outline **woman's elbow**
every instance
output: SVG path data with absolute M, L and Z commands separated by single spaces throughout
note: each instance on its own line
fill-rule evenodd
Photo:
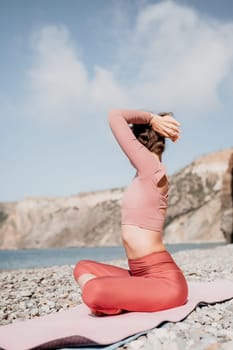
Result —
M 119 112 L 121 110 L 117 109 L 111 109 L 108 113 L 108 119 L 111 120 L 111 119 L 116 117 L 116 116 Z
M 114 120 L 116 120 L 115 117 L 116 119 L 117 110 L 113 109 L 109 111 L 108 114 L 108 122 L 110 126 L 110 127 L 114 124 Z

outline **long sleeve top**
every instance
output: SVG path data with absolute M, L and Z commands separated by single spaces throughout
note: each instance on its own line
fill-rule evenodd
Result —
M 166 170 L 163 164 L 143 145 L 136 138 L 128 124 L 149 124 L 153 116 L 148 112 L 137 110 L 112 110 L 109 114 L 109 122 L 112 132 L 120 146 L 130 161 L 137 171 L 135 176 L 131 183 L 126 190 L 122 198 L 121 221 L 122 224 L 129 224 L 161 232 L 165 221 L 164 212 L 159 209 L 167 208 L 168 192 L 164 196 L 160 191 L 158 185 L 160 179 L 166 175 Z

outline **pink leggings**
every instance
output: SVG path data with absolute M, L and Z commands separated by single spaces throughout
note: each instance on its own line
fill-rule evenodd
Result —
M 119 310 L 131 311 L 150 312 L 162 310 L 179 306 L 184 304 L 187 300 L 188 290 L 186 281 L 184 275 L 171 256 L 167 251 L 155 252 L 140 258 L 128 260 L 130 270 L 110 265 L 89 260 L 83 260 L 78 262 L 74 269 L 74 276 L 76 280 L 83 274 L 90 273 L 97 277 L 88 281 L 83 288 L 82 297 L 85 304 L 94 311 L 101 312 L 110 315 L 116 314 Z

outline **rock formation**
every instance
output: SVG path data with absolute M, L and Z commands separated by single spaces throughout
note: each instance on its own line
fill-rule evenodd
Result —
M 230 159 L 233 154 L 233 149 L 212 153 L 199 158 L 194 161 L 189 165 L 172 176 L 169 197 L 170 201 L 169 206 L 165 229 L 165 240 L 170 243 L 178 242 L 199 241 L 214 241 L 225 240 L 221 227 L 223 215 L 222 202 L 223 179 L 227 171 Z M 232 202 L 228 201 L 226 204 L 225 212 L 229 214 L 230 209 L 232 214 Z
M 26 198 L 19 202 L 0 205 L 0 245 L 1 249 L 18 248 L 68 247 L 75 246 L 120 245 L 119 229 L 120 213 L 120 200 L 122 195 L 123 189 L 113 189 L 111 190 L 101 191 L 89 193 L 83 193 L 79 195 L 65 198 Z
M 228 168 L 226 172 L 223 177 L 222 189 L 221 196 L 221 215 L 222 213 L 221 222 L 221 229 L 227 242 L 232 243 L 233 243 L 233 154 L 232 152 L 229 162 Z
M 107 246 L 120 245 L 120 208 L 123 188 L 84 193 L 65 198 L 26 198 L 20 202 L 10 203 L 0 203 L 0 249 L 6 249 L 59 247 L 84 246 Z M 169 208 L 164 233 L 165 242 L 216 241 L 232 238 L 232 169 L 233 149 L 210 154 L 199 158 L 170 178 Z

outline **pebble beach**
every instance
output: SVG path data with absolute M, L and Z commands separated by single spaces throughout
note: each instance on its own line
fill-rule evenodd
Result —
M 72 307 L 82 302 L 80 290 L 73 279 L 72 272 L 73 266 L 64 265 L 45 268 L 41 268 L 13 270 L 0 270 L 0 326 L 20 320 L 29 319 Z M 162 327 L 153 329 L 146 334 L 118 348 L 122 349 L 169 350 L 233 350 L 233 299 L 227 301 L 210 305 L 198 306 L 183 322 L 167 323 Z M 209 249 L 182 251 L 171 255 L 183 271 L 188 281 L 213 281 L 217 279 L 223 279 L 233 281 L 233 244 Z M 108 262 L 119 266 L 127 267 L 127 260 L 116 260 Z

